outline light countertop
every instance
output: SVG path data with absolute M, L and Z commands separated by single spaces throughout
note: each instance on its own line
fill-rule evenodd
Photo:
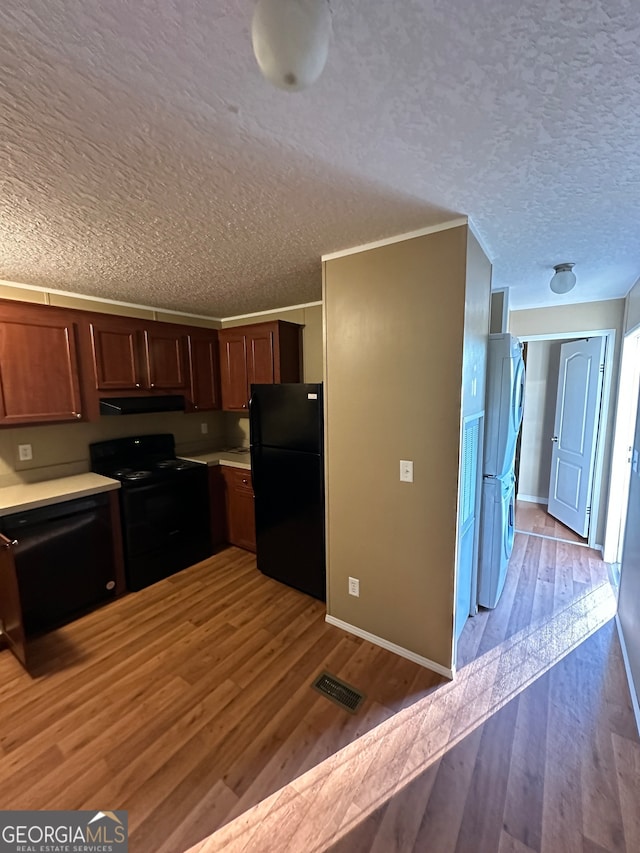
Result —
M 229 451 L 222 450 L 188 455 L 180 455 L 181 458 L 211 466 L 219 465 L 240 468 L 246 470 L 250 470 L 251 468 L 249 451 L 243 452 Z
M 120 488 L 120 482 L 94 473 L 86 473 L 77 475 L 43 481 L 37 483 L 13 485 L 0 488 L 0 516 L 4 516 L 14 512 L 37 508 L 113 490 Z

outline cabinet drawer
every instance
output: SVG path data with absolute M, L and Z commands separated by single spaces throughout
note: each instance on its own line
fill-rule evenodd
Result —
M 228 485 L 238 490 L 247 492 L 253 495 L 253 489 L 251 476 L 251 472 L 243 469 L 231 468 L 227 466 L 223 466 L 223 475 Z

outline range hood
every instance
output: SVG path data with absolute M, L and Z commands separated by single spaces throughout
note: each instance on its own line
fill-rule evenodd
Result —
M 153 413 L 185 410 L 185 398 L 181 395 L 166 395 L 162 396 L 100 398 L 100 414 L 109 416 L 118 415 Z

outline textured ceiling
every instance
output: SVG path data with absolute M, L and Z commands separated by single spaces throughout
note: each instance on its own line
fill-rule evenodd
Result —
M 252 0 L 3 0 L 0 10 L 0 279 L 223 317 L 320 299 L 320 255 L 469 214 L 494 261 L 494 287 L 511 286 L 511 306 L 520 307 L 623 296 L 640 275 L 640 4 L 619 0 L 492 0 L 331 0 L 334 34 L 326 71 L 312 89 L 292 95 L 272 88 L 258 75 L 249 40 Z M 565 297 L 554 296 L 547 287 L 554 263 L 575 261 L 578 286 Z

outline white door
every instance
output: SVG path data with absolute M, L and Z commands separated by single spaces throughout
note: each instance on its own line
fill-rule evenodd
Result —
M 588 531 L 596 446 L 604 368 L 605 337 L 595 337 L 563 344 L 561 349 L 553 441 L 548 511 L 551 515 L 584 538 Z

